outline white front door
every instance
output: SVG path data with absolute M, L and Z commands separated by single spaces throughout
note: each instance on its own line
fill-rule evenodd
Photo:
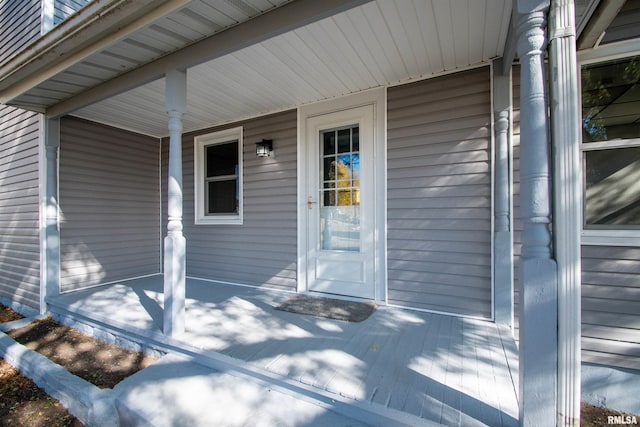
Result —
M 307 166 L 307 285 L 309 291 L 373 299 L 375 295 L 375 254 L 374 143 L 374 105 L 367 105 L 306 118 Z

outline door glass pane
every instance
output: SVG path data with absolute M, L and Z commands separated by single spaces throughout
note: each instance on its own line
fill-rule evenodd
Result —
M 358 135 L 359 126 L 350 126 L 337 129 L 322 131 L 320 136 L 322 141 L 321 148 L 321 190 L 320 234 L 321 250 L 360 251 L 360 159 Z
M 351 151 L 351 129 L 343 129 L 338 131 L 337 130 L 338 142 L 338 153 L 347 153 Z
M 336 151 L 335 136 L 335 132 L 327 132 L 323 134 L 323 152 L 328 155 L 330 154 L 334 154 Z

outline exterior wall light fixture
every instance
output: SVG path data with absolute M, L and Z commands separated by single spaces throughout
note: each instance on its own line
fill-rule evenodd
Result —
M 272 155 L 273 149 L 273 141 L 271 140 L 264 139 L 260 142 L 256 143 L 256 155 L 259 157 L 268 157 Z

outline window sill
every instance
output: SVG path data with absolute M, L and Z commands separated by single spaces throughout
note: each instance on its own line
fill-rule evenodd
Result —
M 640 247 L 640 229 L 619 230 L 583 230 L 581 237 L 581 245 L 602 246 L 615 246 L 636 247 Z
M 242 217 L 238 216 L 230 216 L 228 217 L 224 216 L 219 217 L 203 217 L 195 218 L 195 225 L 242 225 L 243 221 Z

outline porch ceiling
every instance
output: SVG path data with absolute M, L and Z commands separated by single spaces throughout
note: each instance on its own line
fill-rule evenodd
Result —
M 184 119 L 185 132 L 258 114 L 266 113 L 393 83 L 406 81 L 483 63 L 502 55 L 511 15 L 511 0 L 468 1 L 378 0 L 349 10 L 188 69 L 188 113 Z M 161 79 L 77 111 L 73 115 L 156 136 L 167 135 L 167 121 L 164 106 L 164 80 Z
M 378 0 L 357 6 L 196 65 L 188 69 L 188 112 L 184 119 L 184 130 L 189 131 L 260 114 L 278 111 L 375 87 L 427 77 L 487 62 L 502 55 L 511 19 L 512 0 Z M 47 96 L 77 85 L 90 85 L 107 81 L 131 65 L 131 59 L 148 61 L 203 35 L 213 24 L 219 31 L 237 21 L 250 19 L 250 12 L 233 11 L 242 15 L 230 17 L 229 12 L 214 11 L 210 5 L 245 4 L 260 13 L 282 4 L 284 0 L 245 1 L 241 2 L 194 1 L 64 71 L 23 95 L 23 99 L 37 95 Z M 155 80 L 133 89 L 74 111 L 72 115 L 159 137 L 168 135 L 164 98 L 164 79 L 154 76 Z M 70 94 L 57 94 L 61 101 Z M 69 89 L 73 95 L 82 92 L 77 89 Z

